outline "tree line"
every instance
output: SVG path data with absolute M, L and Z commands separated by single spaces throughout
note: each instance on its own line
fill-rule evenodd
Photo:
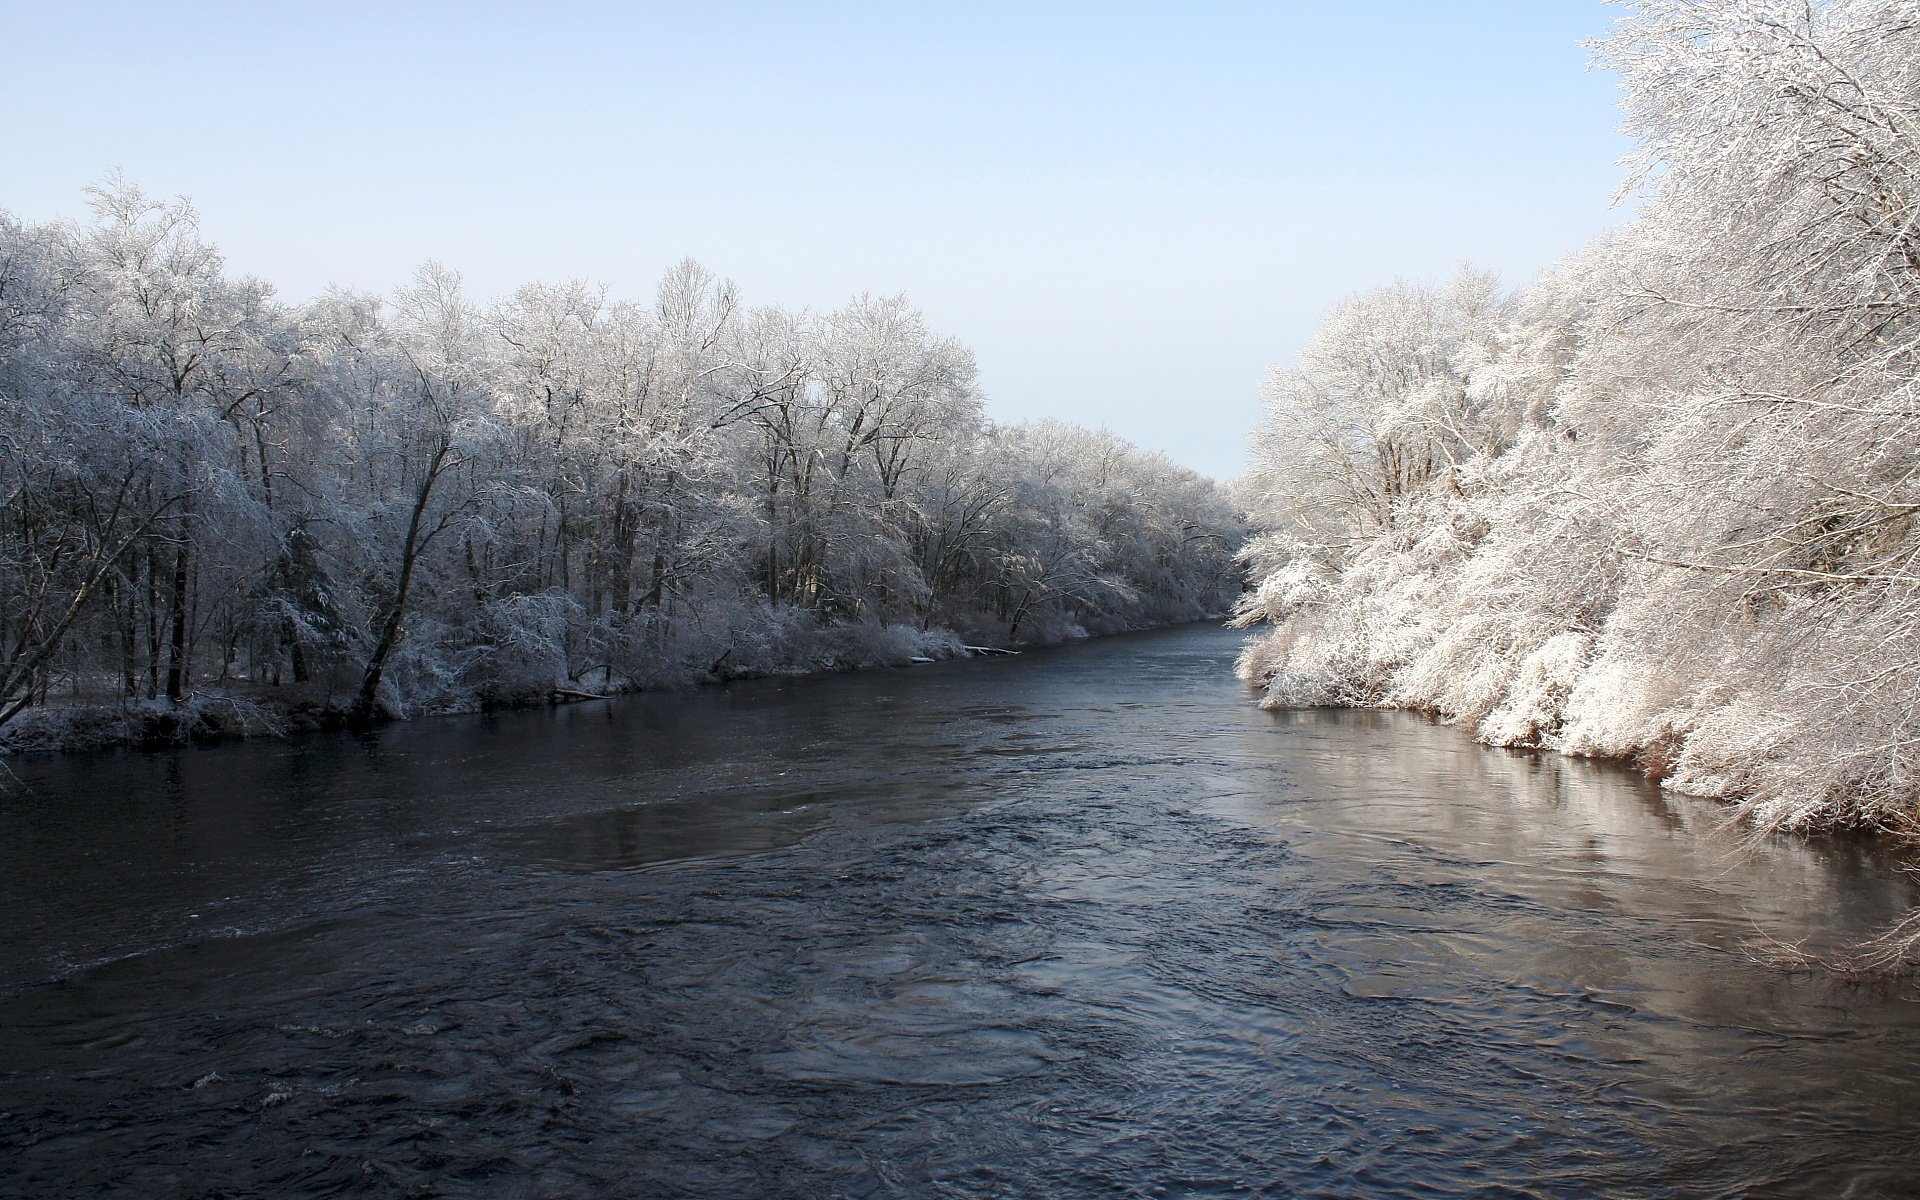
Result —
M 1920 5 L 1904 0 L 1639 0 L 1594 52 L 1622 81 L 1640 212 L 1518 294 L 1470 268 L 1440 286 L 1401 283 L 1355 296 L 1328 316 L 1300 360 L 1266 381 L 1269 413 L 1256 438 L 1261 531 L 1246 550 L 1260 584 L 1240 610 L 1244 621 L 1271 623 L 1240 662 L 1271 703 L 1400 706 L 1437 713 L 1490 743 L 1632 759 L 1679 790 L 1736 800 L 1762 829 L 1857 825 L 1920 833 L 1920 222 Z
M 130 712 L 179 733 L 198 721 L 268 724 L 291 706 L 358 721 L 731 676 L 826 669 L 957 653 L 966 641 L 1039 642 L 1189 619 L 1225 610 L 1240 587 L 1233 552 L 1246 527 L 1219 485 L 1105 432 L 1049 422 L 1002 426 L 986 420 L 972 352 L 931 330 L 903 297 L 861 296 L 831 313 L 754 306 L 691 260 L 667 270 L 651 304 L 622 301 L 587 283 L 533 284 L 490 304 L 468 298 L 456 273 L 431 264 L 390 297 L 335 290 L 310 304 L 280 304 L 262 281 L 230 275 L 186 201 L 158 201 L 119 179 L 93 190 L 91 223 L 28 225 L 0 212 L 0 728 L 18 744 L 77 739 L 76 712 L 118 737 Z

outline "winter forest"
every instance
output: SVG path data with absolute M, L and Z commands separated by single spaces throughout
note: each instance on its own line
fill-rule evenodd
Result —
M 1623 80 L 1636 218 L 1515 295 L 1471 268 L 1439 287 L 1400 284 L 1358 294 L 1328 315 L 1302 359 L 1265 382 L 1270 415 L 1257 435 L 1261 530 L 1246 552 L 1259 584 L 1240 606 L 1244 623 L 1269 622 L 1239 664 L 1272 706 L 1328 704 L 1404 707 L 1435 713 L 1490 744 L 1630 759 L 1680 791 L 1732 800 L 1762 829 L 1870 826 L 1913 834 L 1920 730 L 1920 61 L 1920 6 L 1905 0 L 1703 0 L 1634 4 L 1595 55 Z
M 998 427 L 985 420 L 970 350 L 930 331 L 904 298 L 863 296 L 830 313 L 753 306 L 690 260 L 667 273 L 652 304 L 618 303 L 586 283 L 533 284 L 496 303 L 471 300 L 454 272 L 432 264 L 391 298 L 337 290 L 310 305 L 280 305 L 264 282 L 229 275 L 186 202 L 159 202 L 118 178 L 94 190 L 92 224 L 30 227 L 0 214 L 0 737 L 14 746 L 80 746 L 456 711 L 729 677 L 836 669 L 965 654 L 967 642 L 1039 643 L 1224 613 L 1241 587 L 1234 554 L 1246 530 L 1216 483 L 1100 431 L 1047 422 Z

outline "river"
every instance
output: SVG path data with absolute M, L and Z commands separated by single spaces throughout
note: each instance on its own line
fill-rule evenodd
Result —
M 1883 927 L 1917 901 L 1910 880 L 1870 844 L 1779 840 L 1748 847 L 1719 830 L 1725 814 L 1605 766 L 1475 746 L 1455 731 L 1403 713 L 1259 711 L 1230 669 L 1241 635 L 1196 625 L 995 659 L 689 692 L 175 752 L 15 759 L 0 809 L 0 1194 L 28 1196 L 257 1196 L 1228 1197 L 1907 1195 L 1920 1184 L 1920 1007 L 1886 987 L 1763 966 L 1754 948 L 1778 942 L 1828 952 Z

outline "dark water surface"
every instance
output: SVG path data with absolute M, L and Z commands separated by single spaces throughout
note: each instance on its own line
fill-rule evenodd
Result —
M 373 737 L 325 736 L 160 754 L 16 760 L 0 819 L 0 1194 L 31 1196 L 1498 1196 L 1905 1195 L 1920 1190 L 1920 1006 L 1878 990 L 1756 966 L 1748 947 L 1767 938 L 1827 950 L 1876 930 L 1916 899 L 1906 878 L 1862 846 L 1778 842 L 1745 856 L 1714 830 L 1722 815 L 1606 768 L 1473 746 L 1454 731 L 1394 713 L 1261 713 L 1229 671 L 1238 635 L 1191 626 L 1023 656 L 395 727 Z

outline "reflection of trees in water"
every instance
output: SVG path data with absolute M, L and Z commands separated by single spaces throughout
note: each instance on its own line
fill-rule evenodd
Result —
M 1831 954 L 1874 934 L 1914 903 L 1914 887 L 1885 848 L 1860 838 L 1753 837 L 1731 825 L 1724 805 L 1664 792 L 1626 768 L 1545 753 L 1495 750 L 1475 744 L 1459 731 L 1410 714 L 1322 709 L 1274 713 L 1287 775 L 1299 788 L 1244 807 L 1243 816 L 1298 834 L 1337 887 L 1329 904 L 1372 904 L 1424 915 L 1405 930 L 1425 926 L 1429 907 L 1472 933 L 1456 950 L 1487 956 L 1486 968 L 1505 980 L 1558 979 L 1609 994 L 1660 998 L 1642 1002 L 1691 1024 L 1754 1019 L 1755 1011 L 1786 1013 L 1806 1002 L 1802 983 L 1764 972 L 1726 969 L 1768 940 Z M 1570 913 L 1579 927 L 1570 939 L 1564 922 Z

